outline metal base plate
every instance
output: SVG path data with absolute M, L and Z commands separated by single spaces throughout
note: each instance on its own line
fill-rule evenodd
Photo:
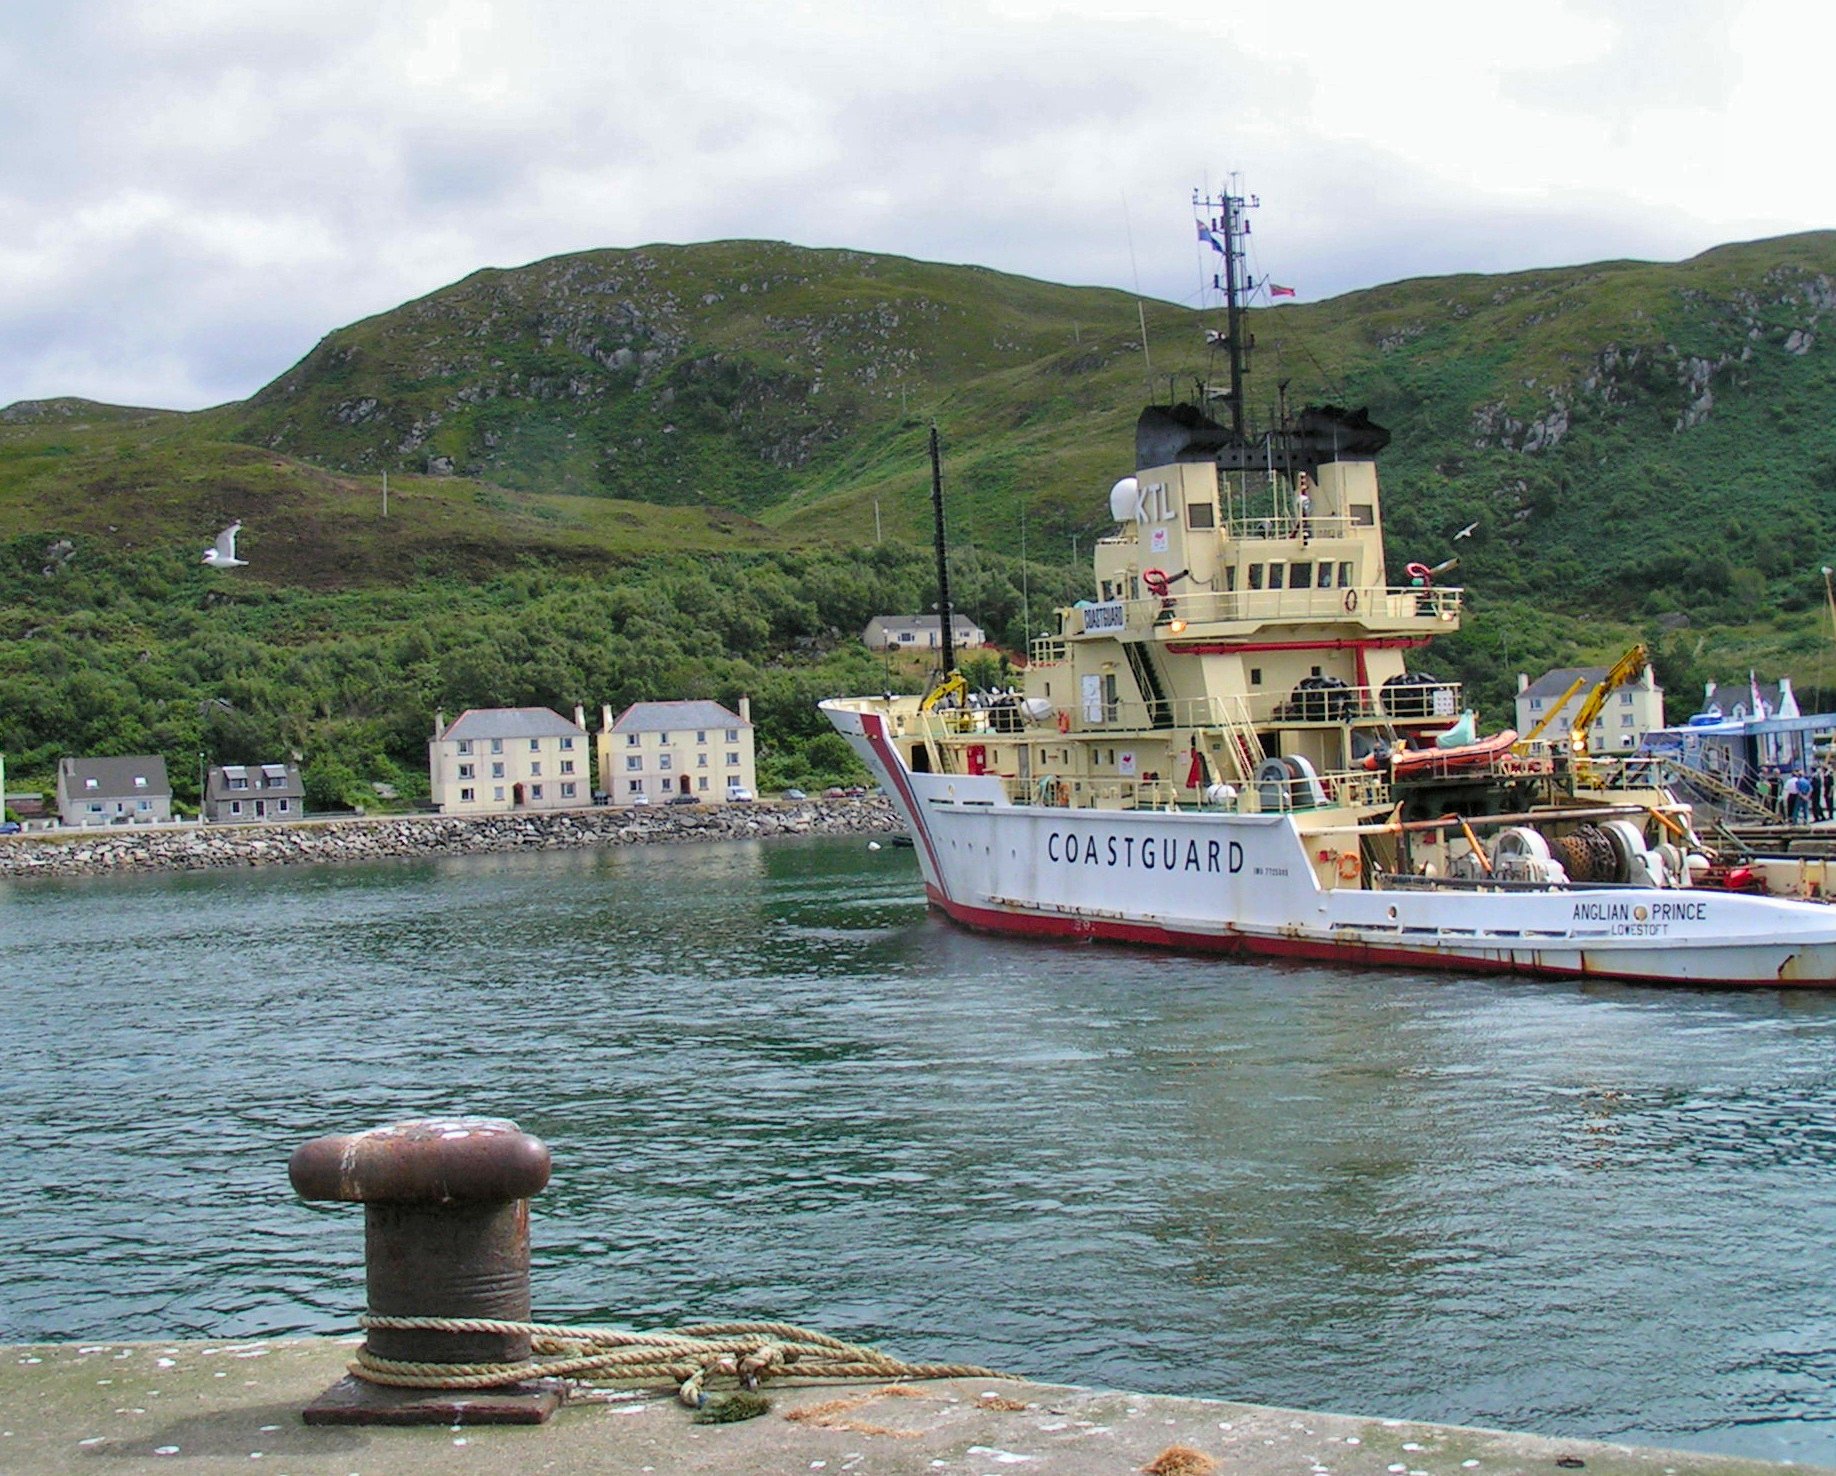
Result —
M 555 1380 L 538 1380 L 497 1389 L 475 1390 L 408 1389 L 373 1384 L 346 1375 L 305 1408 L 301 1417 L 307 1425 L 428 1425 L 541 1424 L 550 1418 L 563 1402 L 561 1385 Z

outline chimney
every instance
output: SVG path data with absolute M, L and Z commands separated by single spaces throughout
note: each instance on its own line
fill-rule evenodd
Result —
M 443 735 L 446 725 L 443 711 L 436 710 L 433 738 L 437 740 Z
M 574 708 L 574 721 L 576 726 L 584 730 L 586 721 L 584 707 L 580 704 L 576 704 Z
M 739 715 L 743 722 L 750 724 L 751 718 L 750 700 L 748 695 L 742 694 L 739 698 L 738 703 Z
M 1520 672 L 1517 677 L 1517 689 L 1519 693 L 1525 692 L 1528 688 L 1530 684 L 1527 674 Z
M 612 731 L 614 724 L 613 714 L 609 704 L 602 704 L 602 731 L 607 732 Z

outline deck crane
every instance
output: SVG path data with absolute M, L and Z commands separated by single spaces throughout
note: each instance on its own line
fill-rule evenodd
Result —
M 1572 723 L 1569 740 L 1572 757 L 1579 762 L 1588 759 L 1588 736 L 1591 726 L 1614 691 L 1637 680 L 1651 661 L 1647 647 L 1641 642 L 1634 645 L 1618 659 L 1584 700 Z

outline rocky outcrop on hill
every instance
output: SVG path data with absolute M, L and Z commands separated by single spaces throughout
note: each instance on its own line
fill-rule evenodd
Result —
M 306 822 L 293 825 L 214 827 L 179 825 L 133 829 L 55 832 L 0 838 L 0 880 L 25 877 L 115 875 L 154 871 L 364 861 L 420 856 L 717 840 L 740 840 L 792 835 L 896 832 L 903 827 L 885 800 L 871 798 L 777 805 L 611 809 L 475 817 L 441 816 L 383 817 Z

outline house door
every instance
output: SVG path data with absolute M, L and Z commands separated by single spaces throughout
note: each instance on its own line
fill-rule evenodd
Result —
M 685 774 L 680 777 L 679 784 L 679 793 L 686 795 L 691 792 L 689 775 Z
M 266 808 L 266 803 L 263 799 L 255 801 L 255 813 L 257 818 L 265 818 L 267 813 Z
M 519 782 L 513 785 L 512 794 L 513 805 L 520 807 L 525 804 L 525 786 Z

